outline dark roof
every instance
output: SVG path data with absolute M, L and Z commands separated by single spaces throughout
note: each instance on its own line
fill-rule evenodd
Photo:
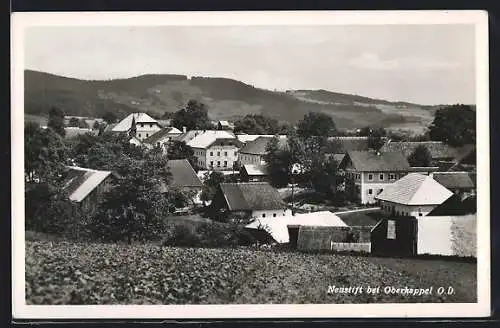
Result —
M 403 153 L 407 157 L 411 155 L 418 146 L 425 146 L 429 151 L 433 159 L 439 159 L 448 158 L 453 159 L 457 156 L 460 151 L 440 141 L 432 141 L 410 142 L 402 141 L 404 142 L 389 142 L 383 145 L 380 150 L 382 152 L 393 152 L 398 151 Z
M 208 148 L 212 146 L 219 146 L 217 145 L 224 146 L 230 146 L 232 145 L 238 148 L 242 146 L 243 144 L 242 142 L 235 138 L 218 138 L 215 140 L 209 145 L 206 147 Z
M 341 213 L 333 213 L 340 218 L 349 226 L 364 226 L 373 227 L 378 223 L 382 216 L 379 209 L 369 210 L 355 211 L 351 212 Z
M 364 151 L 349 151 L 348 156 L 356 170 L 362 172 L 372 172 L 395 171 L 404 171 L 406 172 L 410 170 L 410 166 L 405 156 L 400 152 L 386 152 Z
M 147 143 L 153 145 L 159 140 L 165 136 L 167 136 L 169 133 L 173 128 L 171 127 L 167 127 L 162 129 L 148 137 L 149 138 L 144 139 L 143 143 Z
M 187 159 L 180 159 L 176 160 L 169 160 L 167 164 L 170 170 L 172 176 L 172 180 L 171 185 L 175 187 L 202 187 L 202 183 L 196 173 Z
M 475 183 L 472 179 L 476 180 L 474 176 L 471 177 L 471 173 L 467 172 L 436 172 L 432 174 L 434 179 L 435 180 L 445 187 L 452 190 L 455 189 L 469 189 L 475 187 Z
M 221 183 L 220 188 L 226 200 L 228 206 L 230 211 L 249 210 L 266 210 L 283 209 L 287 206 L 281 199 L 278 191 L 269 184 L 265 182 L 251 182 L 247 183 Z
M 472 196 L 462 200 L 460 196 L 455 194 L 441 204 L 434 208 L 427 216 L 442 216 L 463 215 L 472 214 L 477 212 L 477 201 L 476 197 Z
M 272 137 L 265 137 L 261 136 L 253 140 L 248 142 L 241 148 L 239 152 L 241 153 L 257 155 L 262 155 L 266 154 L 266 149 L 268 144 L 272 139 Z
M 365 151 L 369 150 L 369 137 L 328 137 L 329 142 L 327 152 L 344 153 L 355 150 L 360 151 L 364 150 Z

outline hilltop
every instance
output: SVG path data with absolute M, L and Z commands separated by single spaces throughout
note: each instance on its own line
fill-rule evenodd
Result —
M 101 116 L 107 111 L 112 111 L 121 116 L 132 112 L 143 111 L 160 114 L 178 111 L 190 99 L 200 100 L 208 105 L 210 118 L 214 120 L 224 119 L 233 120 L 248 114 L 264 114 L 283 122 L 297 123 L 308 111 L 323 112 L 332 116 L 339 128 L 354 128 L 369 125 L 418 130 L 428 125 L 432 120 L 436 106 L 426 106 L 404 102 L 393 102 L 354 95 L 333 92 L 325 90 L 290 90 L 283 92 L 261 89 L 234 79 L 207 77 L 191 77 L 171 74 L 145 75 L 125 79 L 103 80 L 83 80 L 65 77 L 37 71 L 25 70 L 25 114 L 46 115 L 51 106 L 57 106 L 63 109 L 67 115 L 90 116 Z

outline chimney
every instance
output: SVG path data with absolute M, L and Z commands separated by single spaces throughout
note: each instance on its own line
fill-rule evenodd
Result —
M 182 132 L 185 133 L 187 132 L 187 130 L 185 126 L 182 127 Z

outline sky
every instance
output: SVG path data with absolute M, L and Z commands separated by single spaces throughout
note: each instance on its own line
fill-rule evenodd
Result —
M 25 31 L 25 68 L 81 79 L 102 79 L 123 78 L 147 74 L 175 74 L 232 78 L 258 87 L 272 90 L 305 89 L 322 89 L 395 101 L 406 101 L 423 104 L 475 103 L 475 68 L 474 25 L 433 25 L 265 26 L 161 26 L 123 27 L 119 26 L 63 27 L 31 27 Z

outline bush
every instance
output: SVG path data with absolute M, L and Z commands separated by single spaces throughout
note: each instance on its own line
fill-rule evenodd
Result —
M 190 227 L 185 224 L 180 224 L 173 226 L 171 230 L 167 230 L 166 235 L 163 241 L 163 246 L 199 247 L 234 247 L 242 245 L 247 246 L 254 243 L 255 239 L 249 232 L 245 230 L 244 226 L 231 224 L 210 223 L 204 222 L 195 227 L 193 226 Z

